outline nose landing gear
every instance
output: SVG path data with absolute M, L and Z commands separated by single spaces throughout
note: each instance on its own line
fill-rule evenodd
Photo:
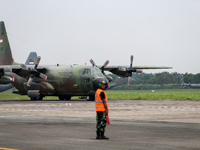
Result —
M 94 101 L 95 100 L 95 96 L 93 95 L 88 95 L 87 97 L 86 95 L 86 100 L 89 101 Z

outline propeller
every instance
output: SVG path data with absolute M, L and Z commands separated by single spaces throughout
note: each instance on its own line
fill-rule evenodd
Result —
M 101 69 L 103 74 L 105 75 L 104 70 L 104 68 L 108 65 L 110 61 L 108 59 L 104 64 L 100 69 Z M 98 67 L 92 59 L 90 61 L 93 66 Z
M 94 68 L 94 66 L 97 67 L 97 66 L 93 60 L 91 59 L 90 61 L 93 66 Z
M 128 80 L 128 85 L 132 84 L 131 83 L 132 77 L 132 72 L 136 72 L 136 70 L 132 68 L 133 62 L 133 55 L 131 55 L 130 60 L 130 67 L 129 68 L 121 67 L 118 68 L 120 72 L 121 71 L 126 71 L 127 72 Z
M 130 62 L 130 68 L 127 69 L 128 73 L 128 85 L 132 84 L 131 83 L 132 77 L 133 68 L 132 70 L 133 59 L 133 55 L 131 55 Z
M 21 65 L 22 68 L 31 72 L 30 73 L 29 79 L 27 83 L 27 86 L 30 87 L 30 85 L 32 82 L 34 77 L 39 77 L 46 80 L 47 78 L 47 76 L 46 75 L 41 73 L 37 71 L 37 68 L 41 59 L 40 55 L 39 57 L 38 55 L 36 63 L 34 67 L 34 68 L 27 67 L 26 65 L 22 64 Z
M 101 68 L 103 74 L 105 75 L 104 70 L 105 67 L 109 64 L 109 60 L 107 60 Z

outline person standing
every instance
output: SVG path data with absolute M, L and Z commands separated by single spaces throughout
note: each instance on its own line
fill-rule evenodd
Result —
M 107 83 L 104 81 L 100 81 L 99 83 L 99 87 L 96 91 L 95 95 L 96 107 L 96 115 L 97 113 L 96 120 L 97 121 L 96 128 L 96 135 L 97 133 L 96 139 L 104 139 L 108 140 L 109 138 L 104 135 L 106 125 L 107 121 L 106 122 L 106 117 L 108 114 L 108 101 L 107 96 L 104 90 L 105 90 Z

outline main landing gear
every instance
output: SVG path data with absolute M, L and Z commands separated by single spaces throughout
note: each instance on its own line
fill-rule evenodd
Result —
M 95 96 L 93 95 L 88 95 L 87 97 L 86 95 L 86 100 L 89 101 L 94 101 L 95 100 Z
M 71 100 L 71 96 L 59 96 L 59 100 Z
M 43 96 L 41 95 L 37 97 L 30 97 L 30 100 L 43 100 Z

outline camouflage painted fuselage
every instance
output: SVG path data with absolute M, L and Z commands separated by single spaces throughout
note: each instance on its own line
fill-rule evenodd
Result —
M 104 80 L 108 82 L 106 77 L 104 76 L 99 68 L 90 66 L 82 65 L 76 65 L 74 66 L 45 66 L 45 70 L 41 72 L 48 76 L 47 80 L 44 80 L 40 78 L 34 78 L 33 82 L 31 83 L 30 87 L 27 86 L 27 82 L 28 78 L 26 78 L 26 79 L 15 74 L 10 78 L 12 78 L 12 82 L 11 83 L 18 89 L 21 94 L 27 94 L 28 89 L 29 90 L 39 90 L 42 96 L 57 96 L 62 95 L 75 96 L 79 96 L 94 95 L 95 91 L 95 87 L 99 85 L 95 85 L 94 81 L 100 79 Z M 11 72 L 10 75 L 12 75 Z

